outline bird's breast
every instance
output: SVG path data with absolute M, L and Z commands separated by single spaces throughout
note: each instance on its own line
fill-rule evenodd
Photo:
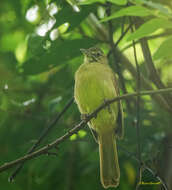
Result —
M 113 72 L 109 69 L 105 67 L 102 67 L 102 65 L 97 65 L 95 66 L 87 66 L 84 68 L 81 67 L 77 72 L 75 76 L 75 87 L 74 94 L 76 102 L 78 105 L 79 109 L 82 114 L 88 114 L 92 112 L 105 101 L 112 98 L 117 97 L 113 82 Z M 116 117 L 118 110 L 116 102 L 115 104 L 112 104 L 109 108 L 105 108 L 105 109 L 99 112 L 97 117 L 91 120 L 92 126 L 95 130 L 95 128 L 99 128 L 100 129 L 101 127 L 106 125 L 111 126 L 116 121 Z

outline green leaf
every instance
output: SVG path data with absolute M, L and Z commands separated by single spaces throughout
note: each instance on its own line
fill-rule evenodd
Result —
M 154 32 L 158 29 L 161 28 L 165 29 L 166 28 L 172 28 L 172 22 L 168 21 L 167 19 L 159 18 L 155 18 L 153 19 L 152 19 L 146 22 L 139 27 L 134 33 L 130 34 L 127 40 L 130 41 L 130 40 L 134 40 L 142 38 L 148 35 L 153 33 Z
M 56 20 L 56 24 L 54 25 L 54 29 L 55 28 L 67 22 L 70 26 L 69 25 L 69 30 L 72 30 L 80 24 L 90 13 L 90 12 L 94 12 L 96 7 L 94 6 L 82 6 L 80 11 L 78 12 L 74 11 L 72 7 L 71 6 L 67 6 L 65 7 L 60 11 L 59 12 L 59 13 L 55 15 Z
M 126 5 L 127 1 L 128 0 L 108 0 L 109 2 L 119 5 Z
M 78 136 L 81 138 L 84 138 L 86 136 L 87 132 L 83 130 L 81 130 L 78 132 Z
M 105 0 L 87 0 L 80 2 L 79 5 L 89 5 L 95 3 L 105 3 L 107 1 Z
M 124 16 L 146 16 L 151 15 L 151 11 L 148 9 L 144 7 L 140 6 L 129 6 L 131 7 L 124 8 L 120 10 L 117 12 L 112 13 L 112 15 L 101 20 L 101 22 L 107 21 L 112 19 Z
M 88 38 L 83 38 L 85 39 L 80 39 L 61 41 L 54 41 L 49 49 L 45 50 L 47 49 L 40 48 L 43 49 L 39 52 L 38 56 L 37 54 L 33 57 L 25 62 L 22 67 L 23 71 L 24 69 L 24 74 L 30 75 L 35 74 L 36 74 L 47 71 L 58 65 L 65 63 L 76 57 L 81 55 L 80 50 L 80 48 L 88 48 L 94 45 L 99 41 Z
M 132 2 L 138 4 L 143 4 L 147 6 L 155 9 L 159 11 L 157 12 L 159 12 L 166 15 L 171 16 L 172 16 L 172 12 L 171 14 L 168 9 L 162 4 L 153 2 L 152 1 L 142 0 L 129 0 Z
M 73 141 L 77 139 L 77 134 L 72 134 L 74 135 L 70 136 L 70 140 Z
M 161 13 L 169 15 L 170 14 L 167 8 L 165 7 L 163 7 L 165 6 L 159 3 L 157 3 L 150 1 L 143 0 L 144 4 L 145 4 L 150 7 L 154 8 L 160 11 Z
M 153 59 L 156 60 L 162 58 L 172 58 L 172 36 L 170 37 L 163 42 L 155 53 L 154 52 Z

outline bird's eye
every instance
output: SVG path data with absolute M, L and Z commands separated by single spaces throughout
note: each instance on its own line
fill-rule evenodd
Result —
M 101 56 L 101 52 L 95 52 L 95 56 L 97 57 Z

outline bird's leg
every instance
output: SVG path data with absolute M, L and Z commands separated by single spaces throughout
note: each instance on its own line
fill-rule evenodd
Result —
M 91 133 L 96 143 L 98 143 L 97 135 L 95 131 L 90 127 L 92 126 L 89 126 Z

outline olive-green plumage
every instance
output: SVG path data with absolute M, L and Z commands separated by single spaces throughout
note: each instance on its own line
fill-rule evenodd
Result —
M 82 115 L 87 114 L 92 112 L 105 101 L 109 99 L 115 98 L 119 93 L 116 79 L 114 74 L 111 68 L 109 67 L 108 62 L 106 57 L 100 49 L 95 47 L 85 50 L 84 49 L 80 50 L 84 53 L 84 63 L 80 66 L 75 75 L 75 85 L 74 94 L 75 100 Z M 122 138 L 123 134 L 123 124 L 122 107 L 120 102 L 115 102 L 108 107 L 102 110 L 97 114 L 96 118 L 91 119 L 89 123 L 89 127 L 95 131 L 98 137 L 99 148 L 100 162 L 100 173 L 101 181 L 102 185 L 106 188 L 111 187 L 117 187 L 119 183 L 120 175 L 120 171 L 118 161 L 117 151 L 116 144 L 116 137 Z

